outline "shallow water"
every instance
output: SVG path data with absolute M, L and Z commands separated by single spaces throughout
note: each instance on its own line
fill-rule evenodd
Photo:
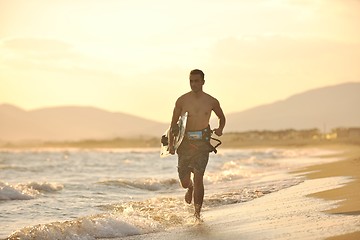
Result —
M 192 207 L 183 203 L 184 190 L 180 188 L 177 177 L 177 160 L 175 156 L 160 159 L 158 149 L 88 150 L 48 150 L 0 151 L 0 238 L 27 239 L 33 237 L 37 239 L 89 239 L 118 237 L 158 231 L 192 223 Z M 286 174 L 290 170 L 316 162 L 327 161 L 317 156 L 328 152 L 313 149 L 291 150 L 287 149 L 237 150 L 221 149 L 217 155 L 211 154 L 207 170 L 204 178 L 205 190 L 204 210 L 217 206 L 248 201 L 297 184 L 302 181 L 301 177 Z

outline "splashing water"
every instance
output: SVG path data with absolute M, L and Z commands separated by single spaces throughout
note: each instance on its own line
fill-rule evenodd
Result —
M 84 150 L 62 151 L 0 151 L 1 180 L 0 185 L 0 238 L 19 239 L 90 239 L 119 237 L 160 231 L 194 223 L 193 206 L 185 204 L 183 200 L 184 191 L 177 181 L 176 158 L 159 159 L 157 150 L 144 149 L 136 151 L 130 150 L 88 151 Z M 224 205 L 245 202 L 300 183 L 303 179 L 286 174 L 288 170 L 320 160 L 311 156 L 322 153 L 317 150 L 299 151 L 275 149 L 266 149 L 262 150 L 224 150 L 216 155 L 211 155 L 204 178 L 205 186 L 204 213 L 211 208 Z

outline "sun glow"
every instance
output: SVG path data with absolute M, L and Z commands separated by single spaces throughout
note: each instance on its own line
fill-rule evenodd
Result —
M 90 105 L 113 111 L 125 112 L 161 121 L 169 121 L 174 102 L 177 97 L 189 90 L 188 73 L 193 68 L 204 69 L 206 76 L 205 90 L 220 100 L 225 112 L 233 112 L 282 99 L 299 92 L 313 88 L 344 82 L 359 81 L 360 71 L 356 63 L 360 62 L 360 35 L 357 24 L 360 20 L 357 10 L 360 5 L 359 1 L 281 1 L 201 1 L 194 3 L 189 1 L 173 4 L 161 0 L 155 1 L 68 1 L 26 1 L 15 0 L 0 2 L 0 18 L 2 25 L 0 32 L 0 103 L 11 103 L 27 109 L 59 105 Z

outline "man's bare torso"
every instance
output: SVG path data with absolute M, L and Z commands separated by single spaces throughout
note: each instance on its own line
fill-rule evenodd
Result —
M 209 125 L 209 121 L 214 104 L 217 100 L 208 94 L 202 92 L 198 93 L 190 92 L 183 95 L 178 99 L 179 103 L 179 107 L 181 107 L 181 115 L 188 111 L 187 129 L 186 127 L 186 131 L 191 131 L 200 130 L 205 128 Z

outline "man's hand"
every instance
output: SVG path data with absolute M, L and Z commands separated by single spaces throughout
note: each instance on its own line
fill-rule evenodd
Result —
M 213 132 L 218 136 L 222 136 L 223 132 L 222 133 L 222 129 L 216 128 L 218 129 L 214 129 Z
M 169 152 L 172 156 L 173 155 L 175 154 L 175 150 L 174 146 L 169 146 Z

